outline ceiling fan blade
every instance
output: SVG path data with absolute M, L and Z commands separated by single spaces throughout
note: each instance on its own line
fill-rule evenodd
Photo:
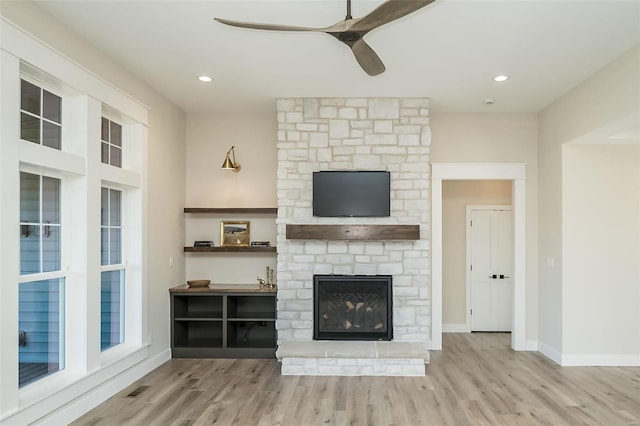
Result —
M 218 18 L 214 18 L 214 20 L 223 24 L 231 26 L 238 27 L 254 29 L 268 30 L 287 31 L 320 31 L 320 29 L 307 27 L 302 27 L 283 25 L 267 24 L 259 23 L 255 23 L 236 21 Z
M 369 31 L 390 22 L 407 15 L 421 8 L 427 6 L 436 0 L 387 0 L 365 16 L 357 20 L 349 29 L 353 31 Z
M 363 39 L 360 39 L 349 45 L 351 48 L 357 61 L 364 71 L 371 76 L 379 75 L 385 71 L 385 66 L 377 54 Z

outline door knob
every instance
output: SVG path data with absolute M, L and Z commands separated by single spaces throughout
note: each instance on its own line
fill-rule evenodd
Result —
M 511 277 L 502 274 L 498 277 L 501 279 L 509 278 Z
M 499 277 L 495 274 L 491 275 L 489 275 L 489 278 L 492 279 L 496 279 Z

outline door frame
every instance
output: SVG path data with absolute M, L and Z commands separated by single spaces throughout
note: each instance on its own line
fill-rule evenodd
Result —
M 513 208 L 512 204 L 496 205 L 484 205 L 468 204 L 466 207 L 466 281 L 466 331 L 471 333 L 471 316 L 470 312 L 471 308 L 471 272 L 470 268 L 471 262 L 471 211 L 509 211 L 513 212 Z M 511 308 L 513 314 L 513 300 Z
M 514 218 L 514 290 L 513 319 L 511 347 L 515 350 L 526 350 L 526 319 L 525 315 L 526 303 L 526 164 L 522 163 L 432 163 L 431 216 L 432 214 L 431 233 L 432 252 L 431 261 L 432 278 L 431 289 L 431 340 L 429 345 L 431 350 L 442 350 L 442 240 L 443 236 L 442 219 L 442 180 L 507 180 L 512 181 L 512 202 Z

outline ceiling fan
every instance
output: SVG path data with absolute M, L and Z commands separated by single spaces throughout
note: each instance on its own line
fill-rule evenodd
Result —
M 365 72 L 373 77 L 385 71 L 385 66 L 373 49 L 362 38 L 369 32 L 378 27 L 407 15 L 431 3 L 436 0 L 387 0 L 368 14 L 360 18 L 351 18 L 351 0 L 347 0 L 347 14 L 344 20 L 326 28 L 303 27 L 234 21 L 220 18 L 213 18 L 219 22 L 231 26 L 255 29 L 285 31 L 300 31 L 321 32 L 329 34 L 345 44 L 351 49 L 357 61 Z

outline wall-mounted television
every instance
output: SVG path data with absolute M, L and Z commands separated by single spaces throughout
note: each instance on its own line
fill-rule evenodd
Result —
M 313 215 L 319 217 L 385 217 L 390 216 L 390 173 L 386 171 L 320 171 L 313 173 Z

